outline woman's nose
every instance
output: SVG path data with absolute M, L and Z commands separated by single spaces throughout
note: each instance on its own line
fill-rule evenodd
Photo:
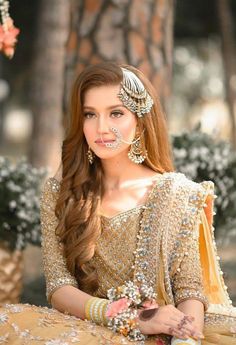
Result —
M 99 134 L 108 133 L 109 131 L 109 124 L 107 120 L 107 119 L 102 116 L 100 116 L 98 120 L 97 130 Z

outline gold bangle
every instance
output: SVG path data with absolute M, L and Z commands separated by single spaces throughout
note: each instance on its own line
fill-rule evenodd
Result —
M 98 324 L 102 324 L 106 325 L 107 323 L 107 319 L 105 315 L 107 307 L 107 306 L 109 303 L 109 301 L 108 300 L 95 297 L 92 297 L 86 302 L 85 307 L 85 313 L 86 319 L 94 322 Z
M 92 303 L 95 298 L 93 297 L 92 297 L 88 299 L 85 305 L 85 315 L 87 320 L 91 320 L 90 309 Z

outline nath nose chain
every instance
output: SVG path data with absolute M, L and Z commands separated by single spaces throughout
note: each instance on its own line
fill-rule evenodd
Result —
M 111 127 L 110 130 L 115 134 L 116 138 L 114 142 L 110 143 L 110 142 L 108 143 L 104 142 L 102 137 L 101 135 L 101 139 L 105 146 L 108 148 L 116 149 L 119 148 L 122 142 L 130 145 L 133 144 L 134 144 L 141 138 L 139 137 L 137 138 L 131 141 L 131 142 L 124 140 L 122 135 L 119 129 L 114 127 Z
M 103 143 L 104 143 L 107 148 L 116 149 L 118 149 L 120 147 L 122 140 L 123 142 L 122 137 L 122 135 L 120 131 L 116 128 L 115 127 L 111 127 L 110 130 L 115 134 L 116 138 L 114 142 L 105 143 L 103 140 L 102 136 L 101 134 L 101 139 Z

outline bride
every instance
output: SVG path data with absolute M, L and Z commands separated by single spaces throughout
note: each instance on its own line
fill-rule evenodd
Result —
M 236 344 L 236 309 L 232 307 L 217 259 L 212 222 L 214 195 L 214 184 L 210 181 L 196 183 L 188 179 L 182 174 L 174 172 L 165 120 L 153 87 L 144 75 L 134 67 L 107 62 L 87 67 L 75 80 L 72 92 L 70 115 L 62 149 L 62 162 L 55 176 L 46 179 L 41 196 L 41 213 L 43 261 L 47 287 L 47 297 L 53 308 L 38 307 L 26 304 L 6 305 L 0 309 L 0 344 L 34 344 L 58 345 L 81 344 L 180 344 L 225 345 Z

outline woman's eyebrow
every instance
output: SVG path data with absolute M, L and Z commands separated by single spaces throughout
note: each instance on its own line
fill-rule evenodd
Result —
M 124 105 L 122 104 L 118 104 L 116 105 L 112 105 L 106 108 L 107 109 L 109 110 L 117 107 L 124 107 Z M 86 106 L 86 105 L 82 108 L 87 109 L 95 110 L 97 109 L 91 106 Z

